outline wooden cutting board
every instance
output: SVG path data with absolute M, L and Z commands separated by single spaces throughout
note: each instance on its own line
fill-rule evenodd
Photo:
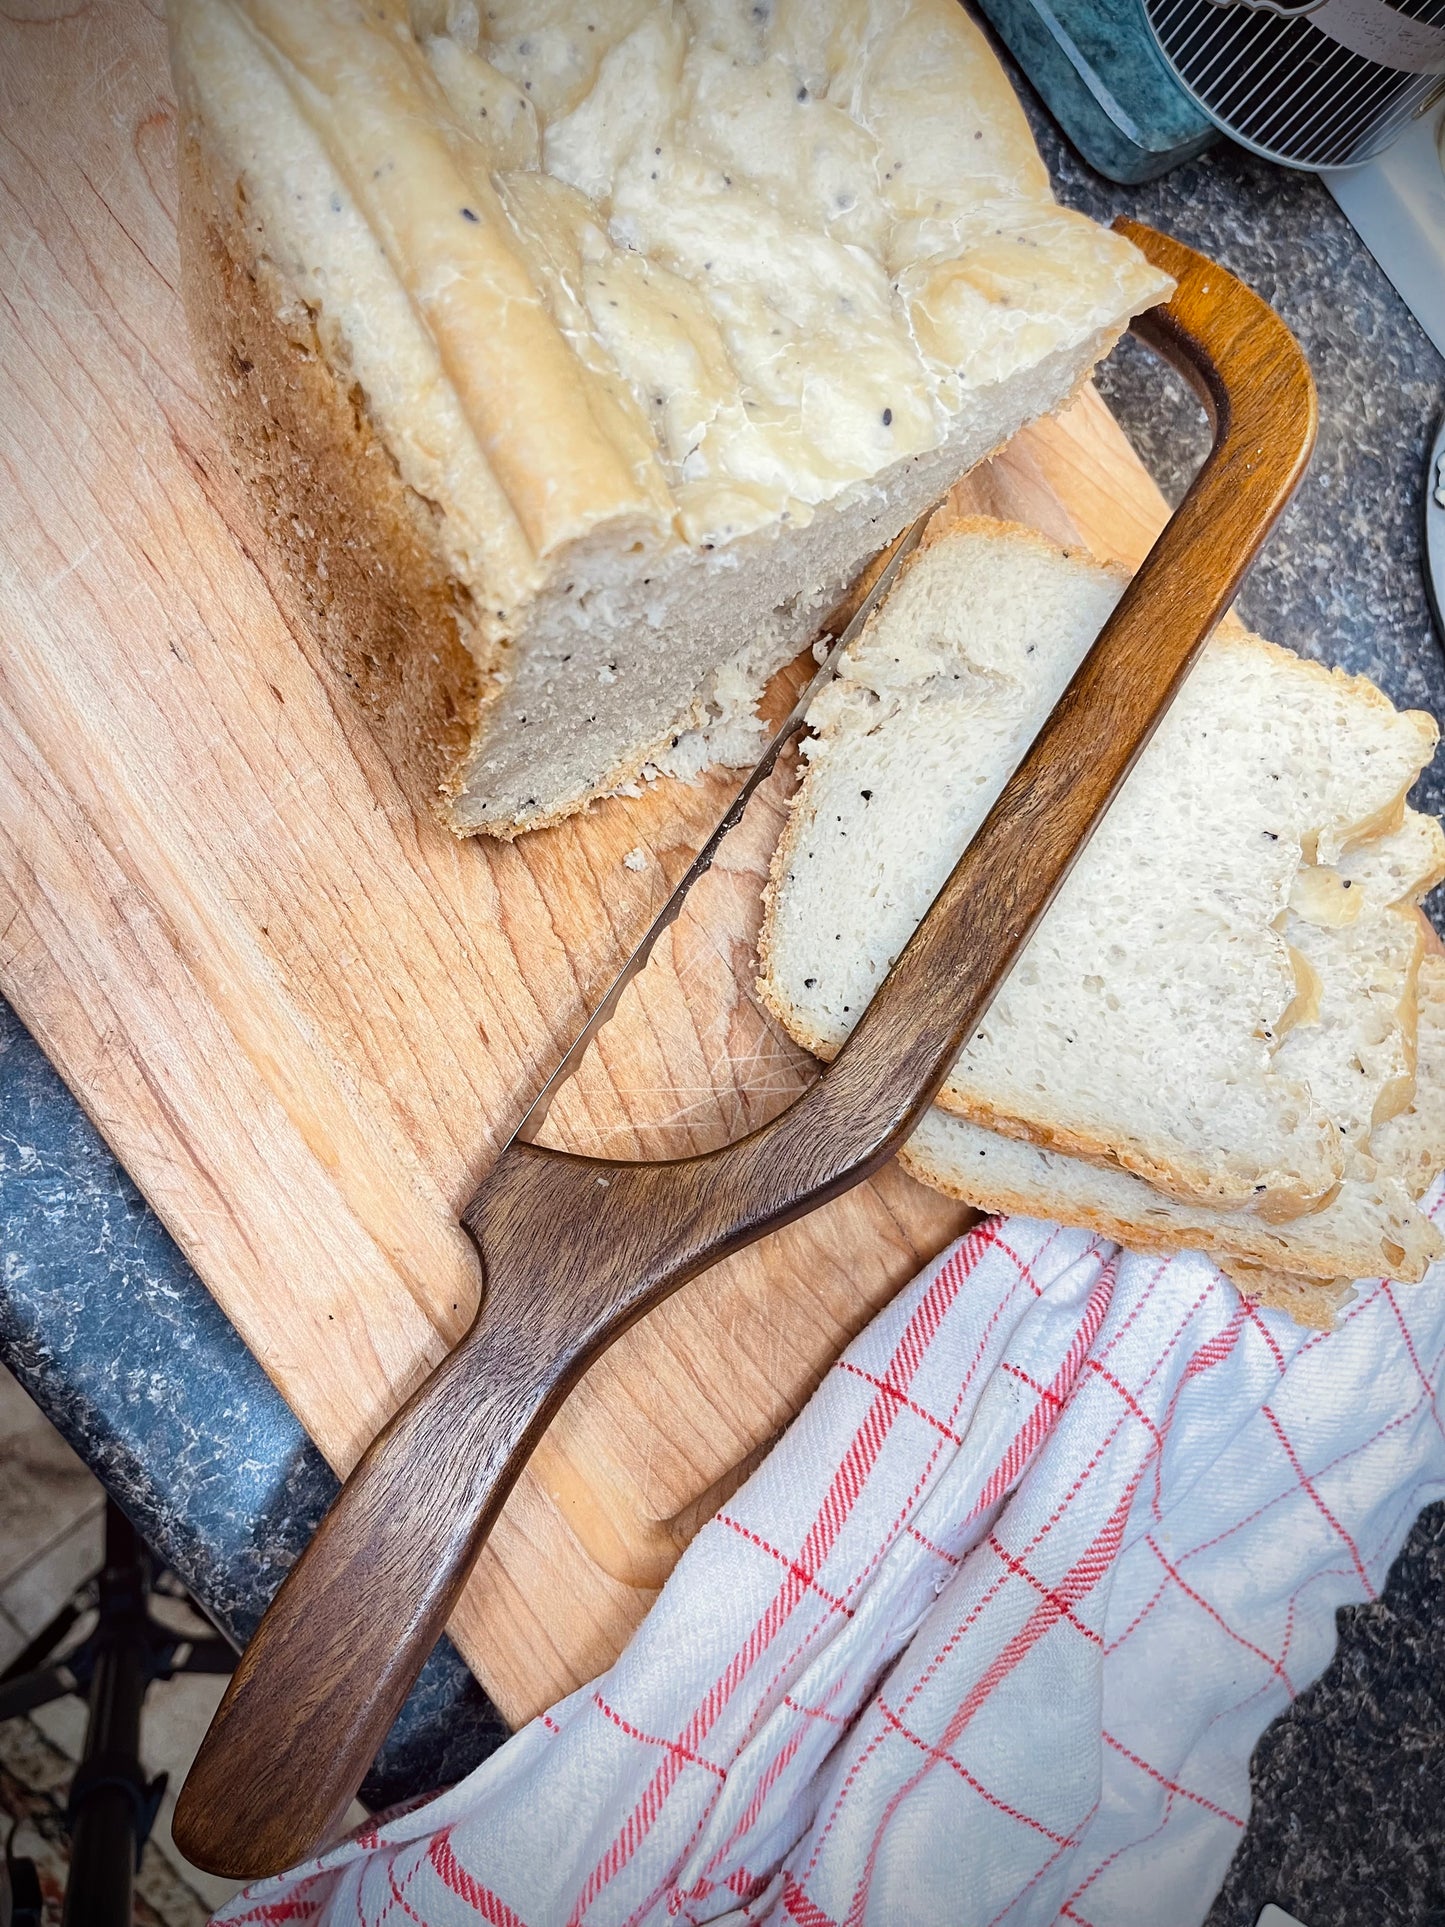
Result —
M 0 27 L 0 860 L 0 983 L 318 1444 L 341 1471 L 470 1320 L 481 1280 L 455 1214 L 724 805 L 737 777 L 656 787 L 514 845 L 458 844 L 409 811 L 386 764 L 320 666 L 256 543 L 194 373 L 176 294 L 172 107 L 160 10 L 136 0 L 17 0 Z M 625 1337 L 572 1396 L 514 1494 L 460 1606 L 452 1631 L 504 1713 L 517 1722 L 606 1665 L 642 1614 L 687 1539 L 799 1405 L 848 1338 L 964 1221 L 958 1208 L 891 1171 L 700 1279 Z M 675 1153 L 721 1142 L 781 1108 L 810 1069 L 756 1005 L 751 984 L 760 889 L 789 776 L 778 772 L 548 1121 L 550 1142 L 617 1155 Z M 969 501 L 1135 563 L 1165 515 L 1161 499 L 1091 391 L 1062 421 L 1029 431 L 967 485 Z

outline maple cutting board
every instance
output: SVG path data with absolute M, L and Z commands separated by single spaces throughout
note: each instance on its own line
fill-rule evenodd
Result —
M 0 650 L 0 983 L 318 1444 L 341 1471 L 469 1322 L 481 1280 L 455 1214 L 724 805 L 738 777 L 666 784 L 515 844 L 457 843 L 409 811 L 385 762 L 319 664 L 256 543 L 193 370 L 176 293 L 172 109 L 160 9 L 135 0 L 17 0 L 0 21 Z M 452 1632 L 507 1717 L 521 1720 L 611 1660 L 691 1534 L 799 1405 L 849 1337 L 965 1220 L 960 1210 L 892 1170 L 701 1278 L 625 1336 L 571 1397 L 514 1494 L 458 1610 Z M 790 774 L 778 771 L 549 1119 L 548 1141 L 618 1155 L 675 1153 L 721 1142 L 779 1110 L 810 1070 L 754 1002 L 752 953 L 761 886 Z M 968 500 L 1135 563 L 1164 517 L 1163 503 L 1092 391 L 1061 421 L 1031 430 L 967 485 Z

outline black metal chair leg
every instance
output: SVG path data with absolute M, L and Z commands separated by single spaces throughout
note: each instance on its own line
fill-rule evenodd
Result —
M 41 1668 L 32 1668 L 6 1684 L 0 1684 L 0 1722 L 21 1716 L 76 1692 L 77 1683 L 67 1664 L 57 1664 Z
M 145 1546 L 118 1505 L 106 1501 L 104 1565 L 0 1675 L 0 1721 L 19 1716 L 72 1693 L 84 1694 L 89 1708 L 83 1752 L 71 1785 L 66 1816 L 73 1841 L 62 1927 L 132 1927 L 135 1874 L 165 1788 L 165 1775 L 148 1780 L 139 1755 L 142 1704 L 149 1684 L 182 1672 L 228 1674 L 236 1655 L 220 1637 L 194 1639 L 167 1628 L 151 1615 L 151 1559 Z M 97 1625 L 80 1645 L 57 1661 L 50 1658 L 91 1604 L 97 1608 Z M 0 1881 L 24 1876 L 29 1863 L 11 1860 L 8 1853 Z
M 93 1575 L 0 1673 L 0 1709 L 5 1706 L 4 1689 L 42 1667 L 51 1654 L 59 1647 L 86 1610 L 93 1607 L 96 1581 Z M 13 1717 L 15 1713 L 0 1710 L 0 1719 Z M 44 1703 L 32 1701 L 28 1705 Z M 73 1685 L 63 1690 L 74 1690 Z
M 148 1608 L 149 1579 L 146 1550 L 120 1508 L 108 1502 L 105 1526 L 105 1562 L 99 1578 L 97 1623 L 84 1750 L 71 1786 L 67 1814 L 72 1837 L 71 1864 L 61 1927 L 132 1927 L 134 1876 L 165 1785 L 164 1777 L 148 1782 L 139 1756 L 141 1707 L 152 1673 L 152 1629 Z

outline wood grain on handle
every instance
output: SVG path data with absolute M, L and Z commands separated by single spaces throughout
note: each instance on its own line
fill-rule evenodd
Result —
M 577 1375 L 625 1326 L 700 1270 L 874 1172 L 911 1130 L 1134 762 L 1304 471 L 1316 428 L 1313 384 L 1299 348 L 1272 310 L 1215 264 L 1153 231 L 1122 221 L 1121 228 L 1179 283 L 1172 302 L 1134 326 L 1189 376 L 1213 414 L 1216 444 L 1200 475 L 1120 601 L 1108 624 L 834 1063 L 790 1109 L 745 1139 L 701 1156 L 660 1164 L 607 1163 L 513 1142 L 498 1160 L 463 1217 L 482 1254 L 488 1285 L 478 1325 L 371 1446 L 265 1617 L 225 1697 L 181 1796 L 174 1834 L 194 1863 L 237 1878 L 288 1867 L 327 1839 L 407 1693 L 525 1456 Z
M 451 1612 L 458 1592 L 525 1458 L 579 1371 L 551 1318 L 529 1319 L 526 1305 L 506 1304 L 501 1283 L 489 1292 L 489 1310 L 380 1433 L 354 1468 L 292 1577 L 280 1590 L 233 1674 L 212 1740 L 229 1731 L 270 1736 L 273 1771 L 284 1790 L 276 1806 L 288 1828 L 304 1824 L 311 1844 L 334 1836 L 360 1783 L 353 1763 L 369 1764 Z M 560 1291 L 553 1304 L 570 1332 L 590 1331 L 584 1294 L 564 1304 Z M 186 1784 L 187 1823 L 200 1788 L 210 1815 L 218 1795 L 202 1778 Z M 300 1856 L 286 1847 L 269 1870 Z M 224 1783 L 232 1777 L 220 1756 L 215 1759 Z M 245 1878 L 262 1869 L 247 1866 L 233 1875 Z

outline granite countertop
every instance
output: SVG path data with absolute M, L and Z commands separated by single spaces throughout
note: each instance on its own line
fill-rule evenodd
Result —
M 231 1637 L 243 1641 L 335 1491 L 333 1475 L 15 1017 L 0 1003 L 0 1192 L 5 1260 L 0 1285 L 0 1355 Z M 1221 145 L 1157 183 L 1116 188 L 1080 164 L 1021 85 L 1062 199 L 1105 219 L 1126 211 L 1212 254 L 1272 301 L 1302 340 L 1319 382 L 1322 428 L 1311 474 L 1240 598 L 1250 624 L 1304 653 L 1372 675 L 1397 702 L 1445 714 L 1445 658 L 1433 633 L 1418 556 L 1425 457 L 1445 393 L 1445 366 L 1319 184 Z M 1398 1927 L 1445 1919 L 1441 1794 L 1445 1762 L 1445 1505 L 1422 1515 L 1378 1603 L 1341 1612 L 1341 1647 L 1328 1673 L 1263 1737 L 1253 1764 L 1255 1803 L 1248 1831 L 1209 1918 L 1210 1927 L 1250 1927 L 1269 1899 L 1316 1927 Z M 381 1805 L 459 1776 L 499 1743 L 505 1727 L 445 1642 L 426 1669 L 363 1792 Z M 1127 340 L 1102 372 L 1099 384 L 1168 494 L 1177 498 L 1208 443 L 1202 416 L 1181 383 Z M 1445 773 L 1438 762 L 1418 786 L 1421 807 L 1445 812 Z

